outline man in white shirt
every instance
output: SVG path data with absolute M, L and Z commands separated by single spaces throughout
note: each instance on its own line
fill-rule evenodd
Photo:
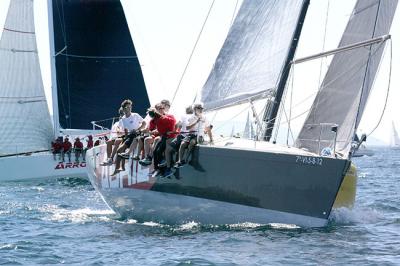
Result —
M 124 153 L 127 148 L 131 148 L 133 153 L 137 143 L 137 137 L 140 133 L 141 130 L 145 128 L 146 123 L 140 115 L 136 113 L 132 113 L 132 100 L 124 100 L 121 105 L 123 109 L 124 115 L 120 120 L 120 124 L 124 129 L 125 135 L 123 141 L 119 146 L 117 150 L 117 154 Z M 124 171 L 125 160 L 122 156 L 117 156 L 115 164 L 116 164 L 114 172 L 112 175 L 115 175 L 121 171 Z M 122 159 L 122 164 L 120 163 Z
M 205 132 L 209 137 L 210 144 L 213 142 L 211 127 L 207 119 L 203 114 L 203 105 L 200 103 L 198 103 L 193 105 L 194 114 L 188 118 L 188 123 L 185 130 L 189 131 L 188 133 L 182 141 L 179 150 L 179 159 L 175 165 L 176 168 L 180 167 L 185 163 L 193 148 L 197 144 L 202 144 L 204 141 Z M 187 149 L 187 153 L 185 157 L 186 148 Z

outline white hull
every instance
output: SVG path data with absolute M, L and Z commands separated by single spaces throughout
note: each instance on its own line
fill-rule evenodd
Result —
M 72 154 L 72 163 L 60 163 L 59 160 L 54 160 L 53 155 L 47 152 L 35 154 L 25 156 L 13 156 L 0 158 L 0 181 L 14 181 L 54 177 L 74 177 L 87 178 L 86 167 L 86 163 L 83 163 L 81 159 L 80 163 L 73 163 L 74 156 Z
M 361 148 L 357 150 L 353 155 L 353 157 L 372 156 L 374 155 L 374 151 L 370 149 L 366 148 Z

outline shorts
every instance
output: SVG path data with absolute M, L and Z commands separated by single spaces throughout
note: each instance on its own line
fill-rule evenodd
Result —
M 176 151 L 178 151 L 180 147 L 181 143 L 185 137 L 184 135 L 180 134 L 172 140 L 170 144 L 171 147 Z
M 134 140 L 137 136 L 137 133 L 136 132 L 132 132 L 130 133 L 124 137 L 124 145 L 126 145 L 128 147 L 132 144 Z
M 197 135 L 195 134 L 190 134 L 186 135 L 182 141 L 185 142 L 190 143 L 191 140 L 194 139 L 197 141 Z

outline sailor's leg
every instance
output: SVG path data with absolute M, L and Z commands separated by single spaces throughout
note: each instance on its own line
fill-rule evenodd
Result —
M 112 140 L 108 140 L 106 144 L 107 146 L 107 158 L 110 158 L 111 156 L 113 145 L 115 141 L 116 140 L 110 139 Z
M 137 154 L 138 159 L 141 159 L 142 152 L 144 151 L 144 139 L 143 137 L 139 137 L 138 141 L 138 145 Z
M 172 139 L 170 138 L 169 137 L 166 141 L 165 154 L 165 158 L 167 166 L 167 168 L 170 168 L 171 167 L 172 159 L 172 155 L 173 149 L 171 145 L 170 146 Z
M 188 147 L 187 153 L 185 159 L 185 161 L 188 161 L 188 159 L 194 147 L 197 143 L 196 138 L 192 138 L 194 139 L 191 139 Z
M 121 145 L 122 139 L 118 138 L 116 140 L 115 138 L 114 145 L 114 146 L 112 150 L 111 156 L 109 158 L 113 159 L 118 150 Z
M 182 142 L 179 149 L 179 162 L 183 162 L 181 161 L 185 160 L 185 156 L 184 155 L 187 148 L 189 144 L 188 142 L 184 141 L 182 141 Z
M 82 152 L 82 157 L 84 163 L 86 159 L 86 153 L 87 149 L 85 147 Z

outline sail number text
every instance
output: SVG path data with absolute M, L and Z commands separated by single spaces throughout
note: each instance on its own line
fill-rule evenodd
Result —
M 307 156 L 296 156 L 296 163 L 304 164 L 309 165 L 321 166 L 323 162 L 323 160 L 324 159 L 315 157 Z

